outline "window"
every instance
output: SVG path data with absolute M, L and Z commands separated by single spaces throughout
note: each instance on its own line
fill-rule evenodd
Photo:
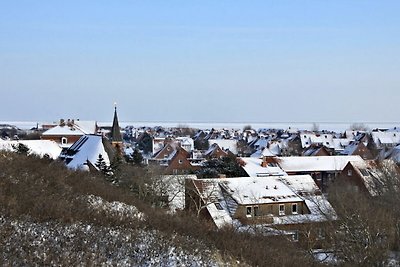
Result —
M 253 207 L 250 206 L 246 207 L 246 217 L 252 217 L 252 208 Z
M 63 144 L 67 144 L 67 140 L 68 142 L 67 138 L 63 137 L 61 139 L 61 143 Z
M 256 205 L 253 209 L 254 215 L 255 217 L 260 216 L 260 213 L 258 205 L 257 207 Z
M 181 163 L 182 165 L 183 161 L 181 159 L 178 161 L 180 165 Z
M 352 170 L 348 170 L 347 172 L 347 176 L 352 176 Z
M 298 207 L 297 203 L 293 204 L 292 205 L 292 214 L 298 214 Z
M 298 242 L 299 240 L 299 234 L 297 230 L 295 230 L 292 236 L 292 240 L 295 242 Z
M 279 215 L 285 215 L 285 205 L 284 204 L 280 204 L 279 207 Z
M 220 203 L 216 202 L 218 203 L 215 203 L 216 208 L 219 210 L 223 210 L 223 209 Z

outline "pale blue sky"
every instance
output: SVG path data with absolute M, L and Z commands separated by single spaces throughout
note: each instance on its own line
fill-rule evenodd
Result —
M 114 100 L 118 102 L 120 119 L 124 121 L 218 121 L 222 122 L 315 121 L 399 121 L 397 108 L 400 98 L 400 1 L 277 1 L 109 1 L 0 1 L 0 120 L 57 120 L 62 117 L 89 119 L 101 121 L 111 120 Z

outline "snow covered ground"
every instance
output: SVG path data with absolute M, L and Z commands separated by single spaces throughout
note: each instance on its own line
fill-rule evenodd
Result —
M 79 265 L 110 266 L 221 266 L 212 252 L 203 246 L 196 244 L 197 249 L 189 251 L 182 247 L 176 245 L 175 237 L 166 236 L 156 230 L 148 231 L 140 229 L 109 228 L 82 223 L 64 224 L 57 222 L 46 222 L 40 223 L 27 220 L 13 220 L 6 217 L 0 216 L 0 261 L 5 266 L 75 266 Z M 186 242 L 197 243 L 187 238 Z
M 28 147 L 30 151 L 29 150 L 29 154 L 34 154 L 38 156 L 43 157 L 44 155 L 48 155 L 51 159 L 57 159 L 60 154 L 62 149 L 60 147 L 56 142 L 48 140 L 29 140 L 13 141 L 7 140 L 7 141 L 0 139 L 0 150 L 10 151 L 14 151 L 13 147 L 19 145 L 17 144 L 22 144 Z
M 118 217 L 122 219 L 136 219 L 140 221 L 145 220 L 145 215 L 141 212 L 135 207 L 121 202 L 116 201 L 110 202 L 106 201 L 100 197 L 92 195 L 90 195 L 86 198 L 89 204 L 94 210 L 101 211 L 105 211 L 108 216 Z

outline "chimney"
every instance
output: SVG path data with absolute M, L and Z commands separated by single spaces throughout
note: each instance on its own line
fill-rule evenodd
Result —
M 59 125 L 61 126 L 65 126 L 65 120 L 64 119 L 60 119 L 60 121 Z

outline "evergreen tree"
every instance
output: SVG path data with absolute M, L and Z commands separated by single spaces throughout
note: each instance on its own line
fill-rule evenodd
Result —
M 145 153 L 151 153 L 153 148 L 152 142 L 153 144 L 152 137 L 146 132 L 144 132 L 139 138 L 138 143 L 139 149 L 143 151 Z
M 19 154 L 28 155 L 30 151 L 30 150 L 27 146 L 22 143 L 18 143 L 17 145 L 12 145 L 13 148 L 15 152 Z
M 102 155 L 100 153 L 97 160 L 97 163 L 96 161 L 95 165 L 102 173 L 106 175 L 110 175 L 110 171 L 111 172 L 109 165 L 108 167 Z
M 218 177 L 218 174 L 224 174 L 228 177 L 244 177 L 248 176 L 247 174 L 237 161 L 236 157 L 231 157 L 229 156 L 227 157 L 212 159 L 206 162 L 201 170 L 197 171 L 196 174 L 201 178 L 214 178 Z
M 135 149 L 130 156 L 130 157 L 132 161 L 135 165 L 141 165 L 143 161 L 143 157 L 139 150 L 137 149 Z

